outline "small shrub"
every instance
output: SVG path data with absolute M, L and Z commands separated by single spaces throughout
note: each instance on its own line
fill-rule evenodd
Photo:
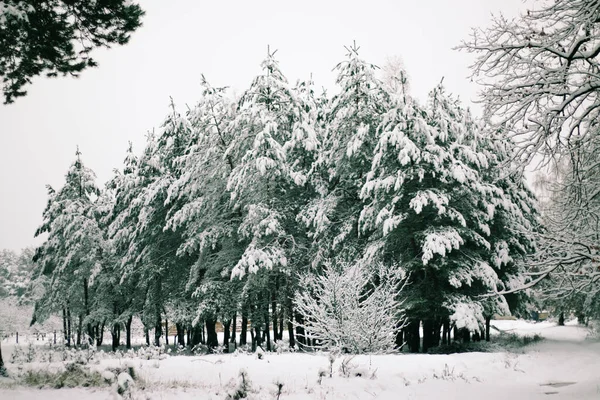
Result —
M 323 368 L 320 368 L 318 372 L 318 378 L 317 382 L 320 386 L 322 383 L 322 379 L 327 375 L 327 371 Z
M 239 373 L 240 381 L 238 385 L 233 392 L 227 395 L 226 400 L 238 400 L 247 398 L 248 394 L 251 390 L 251 383 L 248 376 L 247 372 L 242 368 Z
M 284 385 L 283 381 L 277 380 L 272 383 L 276 386 L 276 393 L 275 391 L 276 399 L 277 400 L 279 400 L 282 393 L 282 389 Z
M 340 376 L 347 377 L 353 376 L 353 372 L 357 367 L 358 366 L 351 361 L 354 359 L 354 356 L 347 356 L 349 357 L 344 357 L 344 358 L 341 363 L 339 368 L 339 372 Z
M 96 371 L 92 371 L 74 363 L 70 363 L 65 366 L 65 371 L 32 370 L 28 370 L 22 378 L 22 383 L 28 386 L 39 388 L 51 388 L 58 389 L 62 388 L 89 387 L 100 387 L 108 385 L 100 373 Z

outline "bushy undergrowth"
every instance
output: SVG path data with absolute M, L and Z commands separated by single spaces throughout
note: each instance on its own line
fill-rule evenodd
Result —
M 513 351 L 518 350 L 524 347 L 544 340 L 542 336 L 538 334 L 521 336 L 514 333 L 503 333 L 500 335 L 495 337 L 489 342 L 484 341 L 460 342 L 454 342 L 429 349 L 428 353 L 433 354 L 448 354 L 474 352 L 492 352 Z
M 22 377 L 21 382 L 25 385 L 40 388 L 53 388 L 57 389 L 62 388 L 87 387 L 101 387 L 109 385 L 99 372 L 90 370 L 89 368 L 73 363 L 66 364 L 65 370 L 58 371 L 42 370 L 27 370 Z

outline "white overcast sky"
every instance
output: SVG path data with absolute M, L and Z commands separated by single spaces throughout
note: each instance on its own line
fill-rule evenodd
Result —
M 305 0 L 298 2 L 268 0 L 250 1 L 145 0 L 140 3 L 146 12 L 142 27 L 134 33 L 129 45 L 95 52 L 100 67 L 85 71 L 80 78 L 34 79 L 26 97 L 17 99 L 16 104 L 0 106 L 0 248 L 18 249 L 40 243 L 33 235 L 41 220 L 47 198 L 45 184 L 60 188 L 79 144 L 85 164 L 96 172 L 100 187 L 110 178 L 113 168 L 120 168 L 129 140 L 138 154 L 143 149 L 145 133 L 160 124 L 168 111 L 169 96 L 173 97 L 177 106 L 193 105 L 198 100 L 200 75 L 204 74 L 213 86 L 229 86 L 241 93 L 260 71 L 260 63 L 266 54 L 268 44 L 275 50 L 281 67 L 290 82 L 312 76 L 317 88 L 324 87 L 333 90 L 335 76 L 331 69 L 346 56 L 344 46 L 356 40 L 363 58 L 377 65 L 383 65 L 388 57 L 400 56 L 409 75 L 413 95 L 422 100 L 443 76 L 445 86 L 467 104 L 476 99 L 478 87 L 468 79 L 471 56 L 451 49 L 468 37 L 471 27 L 489 25 L 491 14 L 501 12 L 507 16 L 514 16 L 525 7 L 521 0 L 451 0 L 325 1 Z

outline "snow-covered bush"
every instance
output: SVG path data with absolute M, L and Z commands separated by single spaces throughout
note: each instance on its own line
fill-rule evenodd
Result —
M 227 395 L 226 400 L 235 400 L 244 399 L 248 397 L 248 393 L 252 390 L 251 383 L 246 370 L 241 369 L 239 373 L 240 380 L 238 385 L 234 389 L 234 390 Z
M 404 275 L 399 268 L 390 269 L 379 265 L 371 270 L 363 263 L 359 262 L 354 264 L 340 263 L 335 265 L 331 263 L 326 264 L 322 274 L 310 274 L 303 276 L 301 287 L 305 288 L 296 297 L 294 301 L 298 310 L 305 318 L 305 322 L 301 325 L 313 339 L 313 347 L 356 354 L 361 353 L 390 352 L 394 350 L 396 334 L 402 325 L 403 315 L 398 297 Z

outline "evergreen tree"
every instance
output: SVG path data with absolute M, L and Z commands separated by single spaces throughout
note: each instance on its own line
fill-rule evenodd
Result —
M 407 332 L 407 339 L 412 352 L 419 349 L 419 321 L 423 321 L 424 351 L 440 342 L 440 329 L 444 324 L 444 332 L 448 335 L 449 323 L 472 332 L 478 332 L 484 321 L 484 307 L 478 296 L 497 290 L 498 276 L 489 263 L 491 212 L 495 196 L 501 193 L 501 189 L 484 180 L 481 171 L 488 167 L 488 159 L 480 149 L 468 113 L 461 109 L 457 102 L 448 96 L 441 85 L 431 92 L 427 105 L 424 109 L 407 97 L 396 98 L 396 105 L 388 112 L 383 120 L 368 182 L 363 186 L 361 195 L 368 203 L 361 215 L 361 230 L 366 231 L 378 229 L 381 239 L 377 244 L 384 260 L 405 269 L 410 276 L 410 284 L 407 288 L 407 314 L 411 320 Z
M 77 158 L 68 171 L 65 184 L 57 193 L 49 187 L 49 201 L 44 214 L 44 222 L 35 235 L 48 232 L 48 239 L 36 252 L 36 259 L 39 263 L 42 275 L 48 278 L 46 295 L 37 303 L 35 318 L 42 318 L 52 312 L 63 309 L 65 317 L 70 319 L 71 312 L 78 316 L 78 344 L 81 343 L 83 325 L 86 324 L 86 332 L 92 340 L 94 335 L 89 317 L 92 303 L 90 287 L 95 277 L 100 273 L 102 268 L 101 259 L 105 244 L 103 234 L 93 213 L 94 202 L 99 194 L 99 190 L 95 183 L 95 173 L 84 166 L 78 149 L 76 154 Z
M 30 0 L 1 0 L 0 5 L 0 76 L 3 80 L 3 90 L 6 103 L 12 103 L 15 98 L 27 94 L 23 89 L 33 78 L 44 73 L 47 77 L 55 77 L 59 75 L 68 75 L 78 76 L 85 68 L 97 66 L 96 62 L 90 55 L 95 48 L 108 47 L 115 44 L 122 45 L 127 43 L 132 32 L 141 26 L 141 18 L 144 13 L 139 5 L 125 0 L 105 0 L 78 2 L 59 0 L 34 1 Z

